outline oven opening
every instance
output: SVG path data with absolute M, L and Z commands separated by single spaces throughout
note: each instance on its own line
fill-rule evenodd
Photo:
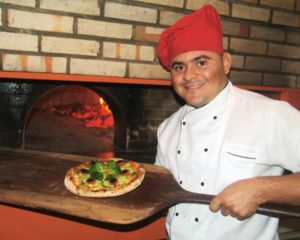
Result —
M 106 98 L 98 93 L 84 86 L 74 85 L 60 86 L 52 89 L 38 99 L 33 106 L 27 119 L 24 137 L 24 149 L 30 149 L 56 152 L 103 157 L 113 157 L 115 152 L 120 149 L 114 144 L 115 130 L 115 116 Z

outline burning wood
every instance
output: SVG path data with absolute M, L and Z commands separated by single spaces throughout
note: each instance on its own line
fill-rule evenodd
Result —
M 87 104 L 83 105 L 79 104 L 61 104 L 51 108 L 50 112 L 61 116 L 65 116 L 72 117 L 77 119 L 81 119 L 84 123 L 86 127 L 93 128 L 99 128 L 104 129 L 113 128 L 114 124 L 114 120 L 113 115 L 109 107 L 106 103 L 101 97 L 99 100 L 99 104 L 92 104 L 94 105 Z

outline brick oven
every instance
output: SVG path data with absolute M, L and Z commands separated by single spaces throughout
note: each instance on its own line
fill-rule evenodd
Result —
M 147 162 L 153 162 L 156 145 L 156 129 L 161 120 L 166 117 L 179 106 L 173 95 L 172 90 L 165 87 L 132 85 L 126 84 L 111 84 L 105 83 L 97 84 L 82 82 L 68 82 L 38 81 L 13 80 L 0 82 L 0 91 L 2 98 L 1 115 L 5 116 L 1 120 L 1 145 L 12 147 L 86 155 L 101 156 L 108 154 L 112 156 L 128 156 L 137 155 Z M 112 113 L 113 125 L 109 127 L 99 126 L 100 112 L 94 113 L 101 110 L 99 101 L 101 97 Z M 67 121 L 71 124 L 71 114 L 73 117 L 73 125 L 68 127 Z M 77 114 L 77 119 L 82 118 L 75 123 L 75 114 Z
M 277 1 L 265 0 L 238 0 L 234 1 L 214 0 L 66 0 L 0 0 L 0 116 L 0 146 L 18 149 L 48 151 L 98 156 L 109 154 L 130 158 L 149 163 L 154 161 L 156 142 L 156 130 L 161 121 L 177 109 L 181 104 L 170 87 L 169 74 L 161 68 L 156 57 L 156 46 L 160 33 L 168 26 L 184 15 L 197 9 L 205 3 L 210 3 L 214 5 L 223 18 L 224 48 L 233 55 L 233 66 L 230 77 L 233 83 L 245 88 L 262 93 L 271 97 L 288 101 L 300 109 L 299 91 L 300 73 L 300 39 L 299 24 L 300 0 Z M 150 239 L 165 239 L 164 225 L 164 217 L 143 223 L 138 226 L 127 226 L 122 228 L 88 221 L 82 221 L 46 215 L 42 212 L 34 212 L 5 205 L 1 205 L 0 229 L 8 229 L 2 233 L 4 238 L 9 239 L 22 237 L 26 239 L 57 239 L 78 236 L 78 240 L 87 237 L 106 239 Z M 40 125 L 40 120 L 37 116 L 41 109 L 47 110 L 50 105 L 58 109 L 57 101 L 72 108 L 73 114 L 85 105 L 92 106 L 97 103 L 98 98 L 102 98 L 113 114 L 114 126 L 100 133 L 97 128 L 83 128 L 73 119 L 73 129 L 68 130 L 62 121 L 46 118 L 52 124 L 49 128 Z M 95 138 L 106 136 L 107 144 L 99 144 Z M 51 140 L 43 135 L 47 130 L 52 133 L 57 132 Z M 281 237 L 294 233 L 288 225 Z M 62 89 L 67 91 L 55 100 Z M 18 227 L 17 231 L 11 222 L 17 222 Z M 62 138 L 61 128 L 67 134 Z M 87 142 L 87 136 L 96 141 Z M 55 137 L 61 141 L 54 142 Z

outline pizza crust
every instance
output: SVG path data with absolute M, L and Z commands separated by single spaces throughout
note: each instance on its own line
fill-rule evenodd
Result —
M 142 184 L 145 174 L 145 169 L 141 167 L 142 168 L 139 168 L 137 173 L 138 177 L 128 184 L 128 185 L 116 188 L 116 189 L 105 190 L 93 191 L 89 191 L 78 187 L 71 179 L 73 174 L 73 168 L 72 168 L 66 173 L 64 181 L 64 184 L 67 189 L 74 194 L 85 197 L 99 197 L 97 198 L 106 197 L 113 197 L 122 195 L 132 191 Z

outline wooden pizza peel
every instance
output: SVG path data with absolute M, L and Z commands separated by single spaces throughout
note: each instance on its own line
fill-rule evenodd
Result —
M 94 198 L 80 197 L 73 194 L 68 191 L 63 184 L 64 176 L 69 168 L 77 165 L 81 162 L 95 159 L 95 158 L 53 153 L 19 150 L 10 150 L 0 149 L 0 203 L 26 207 L 28 207 L 33 210 L 37 209 L 51 211 L 55 213 L 61 213 L 76 217 L 117 224 L 130 224 L 138 222 L 163 212 L 173 205 L 180 203 L 191 203 L 208 204 L 213 197 L 212 195 L 198 194 L 186 191 L 179 186 L 167 169 L 150 164 L 143 164 L 146 170 L 146 175 L 142 184 L 135 190 L 122 196 L 106 198 Z M 273 204 L 266 204 L 259 207 L 257 213 L 278 217 L 293 217 L 300 218 L 300 206 L 293 206 Z

